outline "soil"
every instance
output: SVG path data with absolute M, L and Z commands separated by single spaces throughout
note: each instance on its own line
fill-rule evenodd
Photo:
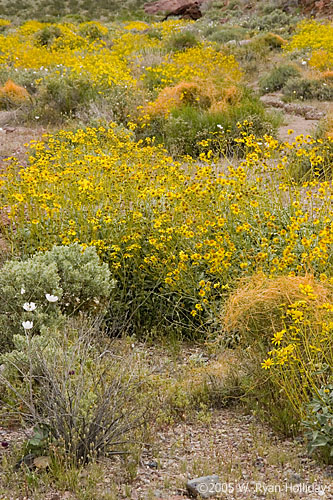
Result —
M 97 495 L 94 500 L 105 500 L 111 492 L 117 500 L 179 500 L 189 498 L 186 487 L 187 480 L 214 474 L 219 475 L 219 483 L 212 498 L 234 500 L 260 500 L 264 498 L 274 500 L 333 500 L 333 466 L 322 465 L 308 456 L 303 438 L 287 439 L 277 435 L 253 413 L 238 404 L 229 407 L 211 410 L 204 408 L 200 411 L 182 415 L 168 423 L 149 423 L 149 430 L 138 463 L 126 462 L 126 458 L 104 459 L 100 464 L 104 473 L 96 486 Z M 170 382 L 177 371 L 192 365 L 195 359 L 207 366 L 216 362 L 216 356 L 208 354 L 203 348 L 182 346 L 177 355 L 168 348 L 148 346 L 138 343 L 131 347 L 160 373 L 166 370 L 171 375 Z M 82 500 L 81 496 L 68 491 L 59 490 L 49 485 L 34 495 L 18 496 L 12 493 L 15 489 L 2 481 L 0 476 L 0 500 Z M 8 443 L 7 447 L 0 446 L 0 457 L 8 454 L 26 437 L 22 430 L 0 427 L 0 443 Z M 84 485 L 91 473 L 88 467 L 81 472 L 80 481 Z
M 145 448 L 134 481 L 124 480 L 124 468 L 121 461 L 105 461 L 103 465 L 105 477 L 97 486 L 101 496 L 117 487 L 117 499 L 146 500 L 172 500 L 189 498 L 186 488 L 186 482 L 191 479 L 207 475 L 218 474 L 220 481 L 213 498 L 233 500 L 259 500 L 263 498 L 278 500 L 304 499 L 311 500 L 333 500 L 333 466 L 321 466 L 307 456 L 304 444 L 296 440 L 281 439 L 254 417 L 243 412 L 242 408 L 236 407 L 216 410 L 192 422 L 177 423 L 156 431 L 154 442 Z M 10 431 L 0 428 L 0 440 L 9 442 L 9 448 L 0 454 L 9 453 L 11 444 L 23 439 L 19 431 Z M 54 490 L 43 497 L 47 500 L 81 499 L 67 491 L 63 492 Z M 7 500 L 20 500 L 15 496 L 0 497 Z M 34 500 L 34 496 L 25 496 L 25 500 Z

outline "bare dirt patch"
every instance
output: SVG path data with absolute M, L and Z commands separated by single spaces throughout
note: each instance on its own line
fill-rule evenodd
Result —
M 26 159 L 26 151 L 27 149 L 26 144 L 33 140 L 40 140 L 43 134 L 47 133 L 46 129 L 42 127 L 32 128 L 17 126 L 18 127 L 13 126 L 7 127 L 0 127 L 0 169 L 5 167 L 4 159 L 9 157 L 14 156 L 24 163 Z

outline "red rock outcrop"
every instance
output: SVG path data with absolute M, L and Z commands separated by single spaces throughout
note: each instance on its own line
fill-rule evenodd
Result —
M 188 0 L 159 0 L 154 2 L 145 4 L 144 9 L 146 13 L 151 14 L 163 13 L 168 14 L 173 12 L 186 6 L 192 5 L 196 3 L 200 6 L 208 0 L 197 0 L 197 2 L 191 2 Z

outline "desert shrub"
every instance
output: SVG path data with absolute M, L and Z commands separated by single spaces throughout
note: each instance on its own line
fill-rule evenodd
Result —
M 275 67 L 270 73 L 263 77 L 260 81 L 260 88 L 262 93 L 275 92 L 273 91 L 281 90 L 285 86 L 289 79 L 300 76 L 299 70 L 295 66 L 286 64 Z
M 272 279 L 259 274 L 240 286 L 230 297 L 225 305 L 224 327 L 225 331 L 224 336 L 228 336 L 228 332 L 238 331 L 241 345 L 245 350 L 247 360 L 244 365 L 249 367 L 249 391 L 246 391 L 250 406 L 254 408 L 277 429 L 287 434 L 292 433 L 299 429 L 300 424 L 306 413 L 306 406 L 312 398 L 327 381 L 330 375 L 333 361 L 332 341 L 329 335 L 330 301 L 332 297 L 332 286 L 314 280 L 312 276 L 300 277 L 280 277 Z
M 333 84 L 311 79 L 296 77 L 297 78 L 292 78 L 287 81 L 283 89 L 283 92 L 286 97 L 293 99 L 302 99 L 306 100 L 311 99 L 316 99 L 320 101 L 326 100 L 331 102 L 333 99 Z
M 275 49 L 281 49 L 287 42 L 281 36 L 274 33 L 266 33 L 261 35 L 260 35 L 255 39 L 257 43 L 261 43 L 266 46 L 270 49 L 274 50 Z
M 11 25 L 11 21 L 10 21 L 6 19 L 0 19 L 0 32 L 2 32 L 6 31 L 7 28 Z
M 303 422 L 308 443 L 309 453 L 316 455 L 323 459 L 323 461 L 329 464 L 333 462 L 333 384 L 326 384 L 319 389 L 318 392 L 306 406 L 306 415 Z
M 223 328 L 225 332 L 238 332 L 241 344 L 245 346 L 251 345 L 253 349 L 265 349 L 270 344 L 270 340 L 273 331 L 283 330 L 283 317 L 281 307 L 305 298 L 302 289 L 307 286 L 313 287 L 318 298 L 313 304 L 316 308 L 319 303 L 328 301 L 332 293 L 332 289 L 323 283 L 316 282 L 312 276 L 296 276 L 291 277 L 285 276 L 270 278 L 262 274 L 258 274 L 243 280 L 227 300 L 224 310 L 223 321 Z
M 182 32 L 176 33 L 171 36 L 168 41 L 167 46 L 168 51 L 180 51 L 188 49 L 197 46 L 200 42 L 196 34 L 192 32 L 187 30 Z
M 282 9 L 276 8 L 271 12 L 260 16 L 252 16 L 247 20 L 242 23 L 245 27 L 252 29 L 258 29 L 264 31 L 269 31 L 283 27 L 285 29 L 294 24 L 295 18 L 282 10 Z
M 106 36 L 108 32 L 108 29 L 104 26 L 98 22 L 94 21 L 89 21 L 91 22 L 81 23 L 79 27 L 79 34 L 86 39 L 90 41 L 100 40 Z
M 62 293 L 60 305 L 66 312 L 71 313 L 77 310 L 100 310 L 103 306 L 103 301 L 109 297 L 111 289 L 116 284 L 111 279 L 111 275 L 107 264 L 101 262 L 94 247 L 88 247 L 84 249 L 79 245 L 76 244 L 68 246 L 54 246 L 51 250 L 41 254 L 37 254 L 32 258 L 39 262 L 48 266 L 55 264 L 57 272 L 60 279 L 59 284 L 62 289 Z
M 320 121 L 317 127 L 315 137 L 318 139 L 324 140 L 331 137 L 333 138 L 333 116 L 329 113 L 325 118 Z
M 181 82 L 174 86 L 170 87 L 165 87 L 158 95 L 156 100 L 144 107 L 142 112 L 144 116 L 154 117 L 155 116 L 167 117 L 174 108 L 179 108 L 185 106 L 189 106 L 203 108 L 208 108 L 211 104 L 212 100 L 207 87 L 207 82 L 193 81 L 195 82 Z
M 13 336 L 27 330 L 31 330 L 34 334 L 40 332 L 41 328 L 62 321 L 62 313 L 67 314 L 87 310 L 99 310 L 105 306 L 105 301 L 108 297 L 113 284 L 110 280 L 110 273 L 106 264 L 101 264 L 94 248 L 89 248 L 84 251 L 79 245 L 56 247 L 43 254 L 36 254 L 32 257 L 24 261 L 8 260 L 0 270 L 0 280 L 2 292 L 2 299 L 0 309 L 1 337 L 1 351 L 11 349 Z
M 106 126 L 111 122 L 120 124 L 127 126 L 129 118 L 135 110 L 140 109 L 147 105 L 146 100 L 146 94 L 144 90 L 139 88 L 134 93 L 132 88 L 126 85 L 114 84 L 108 91 L 96 96 L 88 102 L 84 102 L 79 105 L 75 112 L 75 116 L 76 120 L 81 122 L 90 126 L 96 125 L 97 127 L 101 125 Z
M 318 432 L 321 436 L 316 445 L 316 435 L 312 435 L 312 444 L 314 448 L 319 445 L 330 447 L 330 441 L 323 442 L 323 438 L 330 424 L 332 416 L 329 407 L 321 397 L 321 390 L 328 386 L 331 379 L 333 362 L 333 343 L 331 332 L 333 305 L 318 294 L 319 290 L 309 285 L 299 285 L 303 297 L 282 308 L 283 328 L 278 330 L 272 329 L 271 348 L 266 359 L 262 361 L 262 366 L 269 374 L 270 380 L 275 386 L 280 388 L 291 405 L 293 414 L 300 421 L 308 416 L 309 408 L 315 409 L 318 398 L 322 399 L 322 407 L 318 409 L 317 415 L 313 415 L 312 425 L 317 427 Z M 326 405 L 326 410 L 321 418 L 322 413 Z M 326 402 L 330 401 L 327 397 Z
M 51 75 L 44 80 L 39 87 L 36 97 L 36 103 L 33 109 L 30 113 L 39 116 L 40 121 L 49 123 L 62 121 L 66 117 L 70 117 L 74 116 L 79 107 L 88 103 L 96 95 L 96 91 L 92 86 L 91 82 L 87 76 L 83 75 L 77 75 L 73 74 L 66 74 L 59 78 L 59 75 Z
M 220 86 L 224 84 L 236 83 L 240 81 L 242 75 L 237 62 L 232 54 L 227 54 L 220 52 L 210 45 L 200 44 L 200 45 L 167 55 L 161 63 L 153 67 L 146 67 L 143 78 L 144 82 L 151 88 L 158 90 L 167 86 L 171 86 L 183 81 L 190 82 L 196 80 L 208 80 Z
M 44 46 L 48 46 L 52 45 L 56 38 L 58 38 L 62 36 L 62 32 L 58 26 L 50 25 L 52 26 L 46 26 L 40 30 L 35 33 L 35 38 L 37 45 Z
M 9 109 L 18 107 L 24 104 L 29 103 L 30 99 L 30 96 L 27 90 L 23 87 L 15 83 L 11 80 L 8 80 L 3 87 L 0 87 L 0 109 Z
M 327 83 L 331 83 L 333 80 L 333 70 L 331 71 L 326 71 L 322 73 L 321 72 L 320 79 L 323 80 Z
M 224 26 L 217 28 L 210 28 L 206 31 L 206 35 L 208 39 L 214 42 L 221 43 L 227 43 L 228 41 L 235 40 L 237 41 L 246 38 L 247 34 L 247 30 L 239 26 Z
M 296 26 L 296 32 L 286 47 L 287 51 L 292 52 L 305 51 L 310 55 L 309 64 L 322 71 L 329 71 L 333 69 L 333 56 L 332 37 L 333 29 L 332 24 L 313 20 L 304 20 Z
M 68 245 L 73 242 L 95 247 L 101 259 L 109 265 L 117 284 L 110 302 L 109 324 L 119 332 L 142 334 L 171 331 L 175 334 L 202 337 L 212 328 L 228 289 L 240 276 L 251 276 L 260 270 L 272 276 L 279 274 L 304 274 L 309 268 L 318 276 L 331 273 L 332 265 L 330 222 L 332 198 L 332 184 L 313 178 L 310 183 L 299 186 L 290 179 L 288 168 L 291 151 L 300 160 L 308 158 L 322 168 L 327 168 L 331 161 L 328 156 L 319 159 L 330 141 L 300 138 L 292 144 L 281 143 L 270 136 L 256 137 L 250 132 L 255 126 L 267 128 L 258 112 L 256 121 L 233 122 L 238 135 L 233 139 L 243 157 L 239 162 L 225 156 L 225 150 L 213 152 L 210 139 L 216 140 L 213 147 L 225 144 L 221 121 L 225 115 L 215 113 L 214 126 L 218 136 L 209 136 L 198 145 L 198 160 L 191 157 L 179 161 L 145 134 L 140 141 L 135 141 L 133 132 L 117 126 L 62 131 L 32 145 L 27 166 L 16 160 L 9 161 L 1 177 L 0 204 L 9 216 L 4 230 L 13 251 L 30 255 L 40 248 L 50 249 L 56 244 Z M 189 117 L 203 111 L 189 106 Z M 242 110 L 249 117 L 250 101 Z M 174 134 L 182 137 L 180 128 L 174 127 Z M 238 106 L 230 106 L 232 113 L 236 113 Z
M 301 135 L 302 144 L 305 154 L 300 156 L 299 147 L 293 148 L 287 153 L 288 163 L 288 170 L 291 177 L 298 183 L 316 179 L 325 180 L 331 179 L 332 175 L 332 170 L 333 144 L 331 139 L 330 141 L 329 131 L 331 130 L 329 117 L 321 122 L 318 127 L 315 143 L 314 144 L 310 138 L 304 139 Z
M 2 294 L 0 318 L 1 330 L 1 351 L 11 350 L 13 335 L 25 331 L 22 323 L 38 332 L 43 325 L 51 324 L 55 321 L 59 321 L 59 311 L 58 307 L 48 301 L 45 295 L 49 294 L 60 299 L 62 291 L 59 284 L 60 279 L 57 273 L 55 264 L 51 265 L 43 264 L 35 260 L 31 260 L 27 262 L 19 261 L 7 261 L 0 271 L 0 278 Z
M 22 424 L 29 427 L 34 426 L 35 434 L 26 444 L 25 452 L 48 455 L 50 466 L 52 459 L 71 465 L 82 465 L 101 456 L 111 456 L 123 453 L 127 445 L 126 441 L 134 429 L 143 424 L 148 416 L 147 410 L 148 404 L 140 389 L 144 375 L 135 376 L 135 362 L 130 353 L 124 358 L 109 355 L 112 351 L 112 346 L 103 342 L 99 323 L 82 318 L 78 321 L 66 323 L 61 329 L 52 328 L 33 338 L 28 335 L 15 337 L 17 350 L 2 357 L 4 369 L 0 376 L 0 380 L 4 393 L 3 397 L 5 404 L 3 411 L 5 417 L 16 416 L 18 406 Z M 98 336 L 99 343 L 94 342 Z
M 238 124 L 247 121 L 247 131 L 260 135 L 268 130 L 274 130 L 275 126 L 274 119 L 267 114 L 259 100 L 250 96 L 241 98 L 239 102 L 233 103 L 231 93 L 230 95 L 231 103 L 227 103 L 228 97 L 226 93 L 226 99 L 216 103 L 210 110 L 204 110 L 191 106 L 184 106 L 172 109 L 170 114 L 166 119 L 158 118 L 150 121 L 151 132 L 157 139 L 164 143 L 173 154 L 198 156 L 201 152 L 200 143 L 204 140 L 210 139 L 212 150 L 216 152 L 222 150 L 227 154 L 242 154 L 243 146 L 234 140 L 239 138 L 241 133 Z
M 40 82 L 44 79 L 45 75 L 45 71 L 42 69 L 35 70 L 31 68 L 27 69 L 24 69 L 24 71 L 15 71 L 15 68 L 3 65 L 0 69 L 0 81 L 7 82 L 8 80 L 15 81 L 15 84 L 19 86 L 24 88 L 28 93 L 30 97 L 29 100 L 24 101 L 23 104 L 31 106 L 33 99 L 38 89 L 38 82 Z

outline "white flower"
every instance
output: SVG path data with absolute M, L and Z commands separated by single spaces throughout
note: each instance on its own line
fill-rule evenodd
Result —
M 21 288 L 21 294 L 24 294 L 25 292 L 25 290 L 23 286 Z
M 36 308 L 37 307 L 35 303 L 34 302 L 30 302 L 30 303 L 27 302 L 23 304 L 23 309 L 26 311 L 34 311 Z
M 49 294 L 45 294 L 47 300 L 52 303 L 58 301 L 59 299 L 59 297 L 54 295 Z
M 21 323 L 23 324 L 22 325 L 25 330 L 28 330 L 33 328 L 33 322 L 31 321 L 25 321 Z

